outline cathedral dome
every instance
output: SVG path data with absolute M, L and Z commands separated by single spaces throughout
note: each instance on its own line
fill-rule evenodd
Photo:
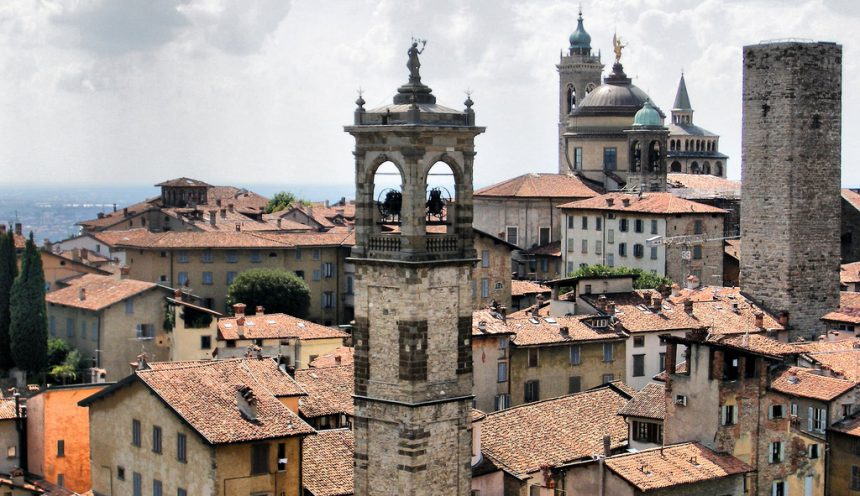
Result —
M 641 109 L 634 116 L 633 128 L 652 127 L 662 127 L 662 119 L 655 107 L 651 104 L 650 100 L 646 100 Z
M 591 36 L 585 31 L 581 11 L 578 18 L 578 24 L 576 30 L 569 36 L 570 49 L 583 49 L 590 50 Z
M 632 84 L 631 79 L 624 74 L 621 64 L 616 63 L 611 74 L 604 79 L 604 83 L 590 92 L 576 109 L 572 112 L 572 116 L 604 115 L 609 116 L 634 116 L 650 98 L 644 91 Z M 651 105 L 660 118 L 666 117 L 660 109 Z

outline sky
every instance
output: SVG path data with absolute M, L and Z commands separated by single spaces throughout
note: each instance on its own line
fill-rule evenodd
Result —
M 353 140 L 342 128 L 351 123 L 359 87 L 369 108 L 389 103 L 397 88 L 407 80 L 406 53 L 412 36 L 429 40 L 421 59 L 422 81 L 432 87 L 440 104 L 462 109 L 466 90 L 471 90 L 478 123 L 488 130 L 476 139 L 475 184 L 480 187 L 528 172 L 557 172 L 558 59 L 576 25 L 578 2 L 554 0 L 321 0 L 294 2 L 287 0 L 3 0 L 0 4 L 0 184 L 152 184 L 183 175 L 215 184 L 279 184 L 348 185 L 354 181 Z M 857 81 L 860 76 L 860 50 L 856 30 L 860 16 L 860 2 L 853 0 L 583 0 L 581 6 L 594 51 L 600 50 L 609 71 L 613 31 L 627 43 L 622 60 L 628 75 L 664 110 L 669 110 L 683 69 L 697 124 L 721 136 L 721 151 L 729 155 L 729 178 L 740 178 L 742 46 L 772 39 L 800 37 L 843 44 L 843 82 Z M 857 147 L 846 146 L 860 135 L 860 95 L 843 84 L 843 185 L 860 186 Z

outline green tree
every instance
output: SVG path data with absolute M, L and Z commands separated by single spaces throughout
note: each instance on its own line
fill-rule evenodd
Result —
M 10 334 L 11 314 L 10 303 L 12 286 L 17 275 L 17 263 L 13 235 L 10 231 L 8 234 L 0 234 L 0 369 L 9 370 L 14 364 L 11 357 L 10 348 Z
M 294 273 L 278 269 L 252 269 L 243 272 L 238 275 L 228 289 L 227 298 L 228 306 L 237 303 L 244 303 L 250 309 L 260 306 L 264 307 L 268 313 L 284 313 L 301 318 L 307 317 L 310 302 L 310 291 L 306 283 Z
M 291 192 L 281 191 L 274 195 L 269 201 L 265 209 L 266 213 L 278 212 L 299 204 L 304 205 L 309 205 L 308 201 L 301 199 Z
M 50 374 L 59 380 L 65 385 L 68 380 L 76 381 L 81 365 L 81 353 L 76 349 L 72 349 L 67 355 L 62 363 L 51 367 Z
M 21 271 L 14 281 L 11 292 L 11 305 L 10 348 L 13 361 L 17 367 L 32 374 L 43 372 L 47 365 L 47 320 L 45 298 L 45 282 L 40 254 L 33 240 L 33 235 L 31 231 L 22 258 Z
M 670 286 L 673 282 L 668 278 L 636 268 L 626 267 L 611 267 L 603 265 L 587 265 L 570 274 L 570 277 L 598 277 L 618 275 L 633 275 L 635 278 L 633 283 L 634 289 L 657 289 L 663 286 Z
M 53 338 L 48 341 L 47 355 L 48 353 L 48 366 L 49 368 L 63 363 L 71 350 L 68 344 L 63 339 L 57 338 Z

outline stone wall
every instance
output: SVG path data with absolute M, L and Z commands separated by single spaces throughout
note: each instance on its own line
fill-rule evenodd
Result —
M 790 338 L 818 335 L 823 328 L 818 318 L 838 306 L 840 249 L 839 234 L 841 159 L 841 46 L 831 43 L 777 42 L 744 47 L 742 206 L 741 228 L 744 236 L 741 257 L 741 289 L 772 313 L 791 312 Z
M 843 198 L 841 201 L 841 264 L 850 263 L 860 261 L 860 210 Z

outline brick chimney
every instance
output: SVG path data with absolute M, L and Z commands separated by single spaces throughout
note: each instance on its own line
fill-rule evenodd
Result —
M 596 304 L 597 310 L 601 312 L 605 312 L 606 310 L 607 299 L 605 295 L 601 295 L 599 296 L 598 296 Z
M 659 313 L 662 309 L 662 305 L 663 297 L 658 293 L 654 293 L 656 294 L 652 294 L 650 302 L 650 310 L 655 313 Z
M 764 313 L 760 311 L 755 312 L 755 327 L 760 329 L 764 327 Z
M 614 315 L 616 310 L 616 305 L 614 301 L 608 301 L 605 306 L 605 313 L 609 315 Z
M 785 328 L 788 328 L 789 324 L 789 312 L 787 311 L 782 311 L 779 315 L 778 320 L 779 324 Z
M 691 274 L 691 275 L 687 277 L 687 288 L 690 289 L 696 289 L 700 286 L 700 281 L 698 277 L 694 275 Z
M 237 318 L 239 317 L 243 317 L 245 314 L 246 305 L 243 303 L 235 303 L 233 306 L 234 314 Z
M 78 297 L 80 301 L 85 301 L 86 299 L 86 289 L 82 287 L 80 287 L 78 293 Z
M 250 421 L 255 422 L 257 421 L 257 417 L 258 401 L 252 389 L 246 385 L 236 385 L 236 402 L 239 410 L 243 417 Z
M 342 363 L 342 357 L 339 355 L 335 355 L 334 359 L 336 365 L 341 365 Z
M 683 304 L 684 310 L 686 314 L 692 315 L 693 313 L 693 302 L 691 299 L 687 298 L 688 299 L 684 299 Z
M 130 268 L 126 265 L 124 265 L 120 267 L 120 279 L 126 279 L 129 277 L 130 273 Z
M 264 307 L 259 305 L 257 305 L 255 311 L 255 315 L 264 315 Z

